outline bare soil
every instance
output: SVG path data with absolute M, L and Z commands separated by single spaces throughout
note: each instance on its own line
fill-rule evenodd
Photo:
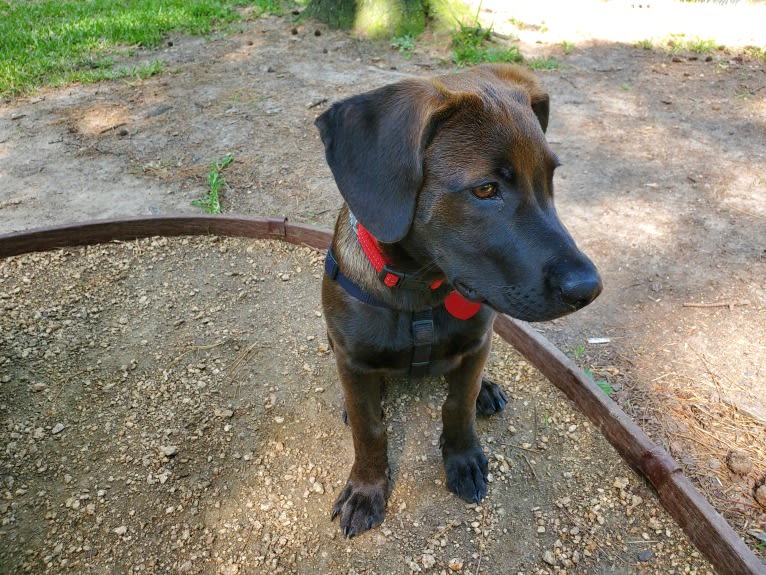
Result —
M 151 240 L 0 261 L 0 404 L 4 450 L 0 457 L 0 572 L 98 573 L 423 572 L 542 573 L 705 573 L 711 570 L 659 507 L 649 490 L 548 383 L 499 341 L 488 372 L 514 398 L 504 414 L 481 423 L 482 438 L 493 460 L 491 494 L 482 506 L 467 506 L 445 491 L 438 449 L 440 383 L 417 386 L 392 381 L 386 403 L 396 482 L 383 528 L 348 542 L 329 521 L 329 509 L 351 463 L 350 435 L 341 422 L 332 359 L 326 347 L 318 304 L 319 255 L 311 250 L 236 240 Z M 737 51 L 671 52 L 555 35 L 554 21 L 534 24 L 519 33 L 524 54 L 557 57 L 559 69 L 539 73 L 553 100 L 549 139 L 563 163 L 556 176 L 558 210 L 581 246 L 599 266 L 607 287 L 596 303 L 572 317 L 539 325 L 547 336 L 615 390 L 614 399 L 684 466 L 685 471 L 756 552 L 766 517 L 757 489 L 766 481 L 766 239 L 766 63 Z M 312 24 L 271 17 L 247 22 L 236 33 L 210 39 L 170 38 L 164 50 L 134 55 L 134 61 L 163 59 L 167 72 L 148 80 L 52 90 L 0 106 L 0 233 L 80 220 L 196 211 L 211 161 L 230 152 L 236 160 L 224 173 L 226 212 L 284 216 L 330 228 L 340 202 L 312 121 L 328 102 L 405 77 L 448 71 L 443 38 L 426 38 L 412 55 Z M 507 15 L 486 1 L 484 17 L 507 23 Z M 625 18 L 651 19 L 643 9 L 623 3 Z

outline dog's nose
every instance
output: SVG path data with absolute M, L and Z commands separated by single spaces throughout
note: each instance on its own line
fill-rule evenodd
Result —
M 568 307 L 571 312 L 584 307 L 597 298 L 601 291 L 601 278 L 592 262 L 583 254 L 578 253 L 567 257 L 560 257 L 550 261 L 545 270 L 546 282 L 552 293 L 558 295 L 564 305 Z
M 560 292 L 562 300 L 567 304 L 576 309 L 580 309 L 591 303 L 602 292 L 602 283 L 598 274 L 588 274 L 581 277 L 569 277 L 564 281 L 560 287 Z

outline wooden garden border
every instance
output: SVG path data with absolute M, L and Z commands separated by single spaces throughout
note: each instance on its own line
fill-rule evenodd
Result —
M 656 490 L 660 501 L 690 539 L 721 575 L 766 575 L 766 567 L 754 554 L 726 521 L 694 487 L 669 454 L 654 442 L 565 355 L 528 324 L 500 314 L 494 327 L 497 334 L 512 345 L 562 391 L 603 434 L 629 465 L 648 479 Z M 0 235 L 0 258 L 31 252 L 74 246 L 90 245 L 118 240 L 125 241 L 155 236 L 210 235 L 280 240 L 321 249 L 329 245 L 333 233 L 309 225 L 289 223 L 284 219 L 252 217 L 202 216 L 172 216 L 99 221 L 45 228 Z

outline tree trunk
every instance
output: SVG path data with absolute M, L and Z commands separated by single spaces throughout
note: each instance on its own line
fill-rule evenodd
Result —
M 414 36 L 420 34 L 425 29 L 428 0 L 310 0 L 306 13 L 311 17 L 326 23 L 332 27 L 352 30 L 361 35 L 369 37 L 391 37 L 409 34 Z

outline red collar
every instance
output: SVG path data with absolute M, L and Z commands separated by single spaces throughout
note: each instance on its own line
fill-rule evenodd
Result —
M 375 237 L 360 223 L 352 219 L 359 242 L 365 254 L 381 280 L 388 288 L 394 288 L 400 285 L 406 277 L 403 273 L 395 271 L 390 265 L 391 263 L 381 249 Z M 447 296 L 444 302 L 444 306 L 451 315 L 457 319 L 466 320 L 477 314 L 481 307 L 481 303 L 468 300 L 453 289 Z M 438 289 L 445 282 L 444 278 L 438 278 L 429 285 L 432 290 Z

